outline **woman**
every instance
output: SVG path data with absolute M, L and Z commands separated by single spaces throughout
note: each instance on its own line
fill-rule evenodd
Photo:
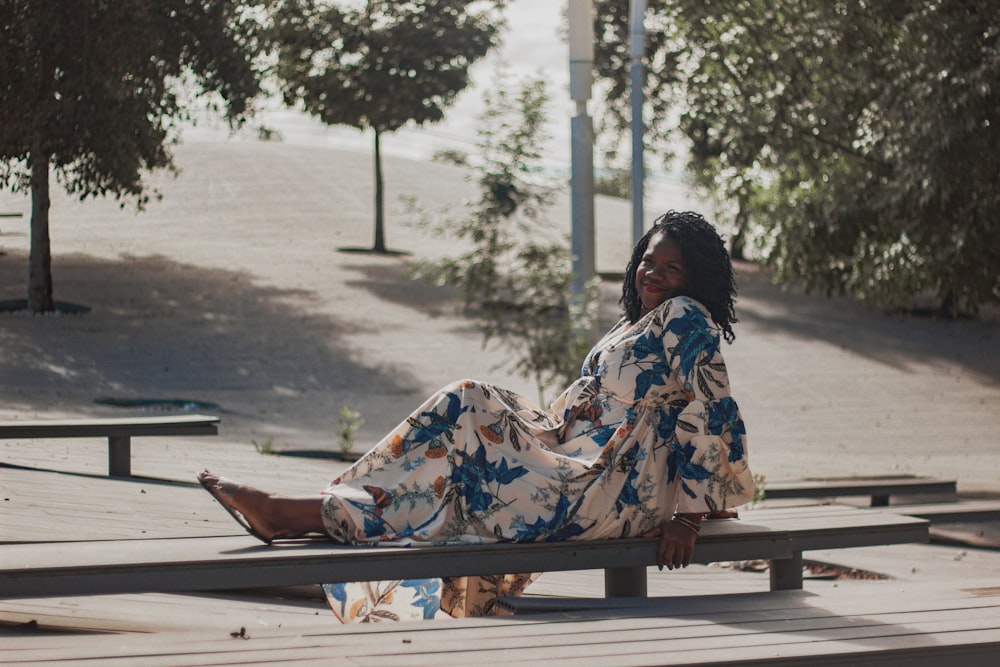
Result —
M 467 379 L 443 388 L 316 497 L 282 497 L 202 472 L 200 481 L 252 534 L 265 541 L 321 532 L 342 543 L 405 542 L 468 543 L 660 536 L 656 562 L 669 568 L 688 566 L 703 516 L 747 503 L 754 493 L 747 461 L 744 424 L 730 390 L 718 339 L 733 340 L 735 282 L 726 246 L 712 226 L 696 213 L 667 212 L 637 244 L 627 269 L 621 300 L 625 315 L 586 356 L 580 377 L 544 412 L 514 392 Z M 450 581 L 441 606 L 452 615 L 488 614 L 497 595 L 517 594 L 531 579 L 524 576 L 481 577 L 474 587 L 463 578 Z

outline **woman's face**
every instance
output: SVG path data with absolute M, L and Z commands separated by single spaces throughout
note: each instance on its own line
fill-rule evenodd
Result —
M 658 232 L 651 237 L 636 272 L 635 286 L 642 304 L 641 315 L 645 315 L 668 299 L 679 293 L 685 286 L 687 273 L 679 246 L 664 233 Z

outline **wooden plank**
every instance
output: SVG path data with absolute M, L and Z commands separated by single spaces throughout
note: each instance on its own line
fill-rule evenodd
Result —
M 528 596 L 503 599 L 504 605 L 520 613 L 566 612 L 581 611 L 644 617 L 666 610 L 673 616 L 709 617 L 718 622 L 726 621 L 726 613 L 738 618 L 746 612 L 761 612 L 778 618 L 793 609 L 799 615 L 811 614 L 814 606 L 838 614 L 865 613 L 869 615 L 934 609 L 973 608 L 992 608 L 1000 606 L 1000 589 L 995 590 L 990 587 L 961 588 L 954 584 L 915 584 L 902 582 L 865 580 L 840 582 L 837 587 L 825 587 L 819 591 L 796 591 L 696 594 L 642 598 L 605 598 L 597 596 L 570 598 Z M 919 597 L 911 592 L 918 589 L 922 592 Z
M 47 440 L 44 447 L 31 446 L 28 441 L 0 441 L 0 474 L 0 499 L 3 515 L 0 525 L 0 543 L 72 541 L 242 535 L 246 534 L 198 484 L 194 475 L 203 467 L 227 470 L 233 477 L 293 496 L 320 492 L 327 480 L 339 475 L 348 464 L 339 461 L 315 460 L 258 454 L 252 445 L 215 440 L 208 448 L 200 439 L 177 437 L 157 442 L 140 439 L 132 443 L 134 476 L 130 479 L 109 479 L 104 472 L 106 446 L 95 440 Z M 179 482 L 148 479 L 153 474 Z M 7 467 L 12 464 L 29 465 L 33 468 Z
M 832 498 L 846 496 L 872 496 L 871 506 L 884 506 L 889 504 L 888 498 L 893 495 L 938 494 L 956 494 L 958 485 L 954 480 L 914 477 L 888 477 L 886 478 L 859 478 L 815 479 L 781 482 L 771 482 L 766 485 L 765 492 L 766 499 L 809 498 Z
M 281 543 L 269 549 L 249 537 L 128 541 L 109 546 L 101 543 L 76 543 L 71 551 L 59 544 L 7 545 L 0 548 L 0 595 L 11 597 L 153 591 L 164 592 L 353 581 L 531 571 L 562 570 L 644 567 L 655 564 L 655 540 L 642 539 L 532 544 L 503 544 L 404 548 L 387 546 L 375 548 L 339 547 L 326 541 Z M 746 514 L 758 522 L 728 520 L 708 522 L 696 547 L 695 563 L 726 560 L 772 559 L 772 567 L 781 572 L 782 560 L 793 566 L 803 550 L 926 540 L 927 521 L 854 509 L 828 508 L 818 512 L 761 511 Z M 801 569 L 786 573 L 781 586 L 795 585 L 791 577 L 800 576 Z
M 282 542 L 268 548 L 248 536 L 244 538 L 213 538 L 74 543 L 72 550 L 61 544 L 16 544 L 0 546 L 0 597 L 29 597 L 153 591 L 160 592 L 189 591 L 407 578 L 544 571 L 556 564 L 558 570 L 572 570 L 655 565 L 656 539 L 638 539 L 540 543 L 413 547 L 382 546 L 371 548 L 337 546 L 325 540 Z M 721 522 L 705 530 L 694 554 L 698 562 L 791 556 L 789 534 L 741 522 Z
M 234 479 L 284 494 L 297 495 L 321 492 L 329 482 L 345 470 L 350 463 L 329 459 L 314 459 L 259 453 L 252 443 L 235 443 L 218 437 L 208 447 L 201 437 L 176 436 L 171 438 L 137 438 L 132 444 L 134 478 L 177 482 L 190 488 L 192 502 L 202 504 L 209 498 L 196 482 L 196 473 L 206 467 Z M 0 484 L 9 480 L 25 487 L 61 483 L 49 476 L 39 483 L 38 474 L 64 473 L 63 479 L 74 481 L 86 476 L 94 477 L 96 490 L 107 482 L 104 457 L 107 445 L 99 439 L 43 439 L 45 447 L 35 447 L 31 440 L 0 440 Z M 221 516 L 228 516 L 224 511 L 218 510 Z
M 168 435 L 216 435 L 220 417 L 197 414 L 191 415 L 168 415 L 156 417 L 135 417 L 125 418 L 5 421 L 0 422 L 0 438 L 8 439 L 65 438 Z
M 200 487 L 136 479 L 110 479 L 104 476 L 76 475 L 0 468 L 0 485 L 4 512 L 0 527 L 0 543 L 54 542 L 181 537 L 239 536 L 246 534 Z
M 779 530 L 792 531 L 793 548 L 798 551 L 869 546 L 929 541 L 929 522 L 925 519 L 897 515 L 891 512 L 871 510 L 861 510 L 836 506 L 823 506 L 815 508 L 787 508 L 771 510 L 749 510 L 742 513 L 743 519 Z
M 35 621 L 40 631 L 74 629 L 79 631 L 164 632 L 217 629 L 228 632 L 245 627 L 254 635 L 260 628 L 280 625 L 283 631 L 290 632 L 296 627 L 306 631 L 321 623 L 329 624 L 331 612 L 318 586 L 271 589 L 250 589 L 238 592 L 186 594 L 159 594 L 155 593 L 0 600 L 0 637 L 4 637 L 2 627 Z M 687 599 L 692 595 L 747 593 L 761 594 L 758 608 L 768 604 L 766 575 L 717 567 L 695 565 L 682 570 L 658 572 L 654 567 L 650 569 L 650 590 L 652 594 Z M 600 597 L 604 589 L 603 572 L 598 569 L 565 573 L 544 573 L 529 588 L 530 595 L 576 595 L 580 597 Z
M 0 625 L 7 627 L 34 622 L 42 632 L 60 631 L 136 633 L 197 631 L 220 630 L 220 635 L 246 627 L 251 634 L 265 627 L 315 626 L 320 620 L 330 620 L 331 612 L 320 590 L 317 586 L 313 597 L 297 591 L 269 590 L 266 594 L 136 594 L 8 600 L 0 601 Z
M 108 473 L 110 477 L 127 478 L 131 476 L 131 438 L 138 436 L 195 435 L 215 435 L 218 431 L 219 417 L 203 415 L 164 415 L 166 416 L 101 419 L 83 419 L 0 422 L 0 439 L 37 439 L 108 437 Z
M 712 564 L 693 564 L 687 568 L 660 571 L 655 567 L 646 568 L 647 594 L 654 597 L 702 595 L 732 593 L 755 593 L 768 591 L 768 573 L 723 566 Z M 544 573 L 528 588 L 527 595 L 534 597 L 588 597 L 603 598 L 606 594 L 606 579 L 604 570 L 577 570 L 566 572 L 553 571 Z
M 805 665 L 856 664 L 937 665 L 944 659 L 961 659 L 964 667 L 993 664 L 1000 653 L 1000 598 L 949 594 L 939 597 L 930 589 L 875 584 L 862 591 L 820 597 L 801 593 L 771 594 L 741 603 L 736 595 L 691 598 L 697 609 L 678 612 L 675 607 L 657 607 L 652 600 L 638 608 L 537 615 L 528 619 L 498 618 L 359 626 L 318 625 L 308 630 L 298 626 L 289 630 L 266 628 L 251 632 L 249 640 L 238 640 L 216 633 L 167 633 L 151 636 L 46 637 L 44 647 L 37 638 L 16 638 L 5 647 L 5 662 L 12 664 L 48 664 L 63 660 L 100 660 L 104 664 L 135 664 L 154 665 L 320 662 L 336 657 L 337 663 L 365 665 L 543 665 L 555 659 L 575 665 L 735 665 L 758 664 Z M 770 603 L 767 609 L 757 609 L 756 602 Z
M 899 505 L 894 505 L 890 507 L 891 512 L 927 519 L 933 522 L 958 522 L 974 520 L 979 521 L 993 521 L 1000 520 L 1000 501 L 992 500 L 962 500 L 953 502 Z

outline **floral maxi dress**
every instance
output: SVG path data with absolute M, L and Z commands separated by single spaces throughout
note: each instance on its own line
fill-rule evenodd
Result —
M 623 318 L 589 352 L 580 377 L 544 411 L 516 393 L 481 382 L 461 380 L 440 390 L 324 491 L 323 514 L 326 530 L 336 540 L 357 545 L 390 540 L 396 544 L 519 542 L 637 537 L 653 529 L 677 512 L 704 512 L 742 505 L 753 497 L 753 481 L 748 466 L 744 423 L 730 391 L 718 330 L 701 304 L 682 296 L 667 301 L 631 325 Z M 441 606 L 454 615 L 489 614 L 494 596 L 519 593 L 530 579 L 497 577 L 476 589 L 457 579 L 445 591 Z M 486 596 L 471 603 L 463 598 L 481 592 Z

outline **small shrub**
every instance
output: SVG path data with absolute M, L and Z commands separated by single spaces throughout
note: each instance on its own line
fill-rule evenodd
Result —
M 275 454 L 273 438 L 269 438 L 262 443 L 259 443 L 255 440 L 251 440 L 258 454 L 268 455 Z
M 338 443 L 338 447 L 342 453 L 347 454 L 352 451 L 356 434 L 359 429 L 363 424 L 364 420 L 359 412 L 351 409 L 347 406 L 343 406 L 337 421 L 338 431 L 339 436 Z

